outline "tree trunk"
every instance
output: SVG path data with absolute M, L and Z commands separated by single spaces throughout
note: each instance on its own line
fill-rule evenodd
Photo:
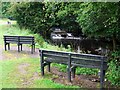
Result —
M 113 37 L 113 51 L 117 50 L 116 49 L 116 39 L 114 35 Z

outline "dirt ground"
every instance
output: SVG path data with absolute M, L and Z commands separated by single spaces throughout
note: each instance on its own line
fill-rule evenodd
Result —
M 23 50 L 20 52 L 17 51 L 17 45 L 12 46 L 11 45 L 10 50 L 4 51 L 4 46 L 0 45 L 0 60 L 8 60 L 12 59 L 17 58 L 17 59 L 23 57 L 27 57 L 28 56 L 33 58 L 36 57 L 34 58 L 39 57 L 39 53 L 38 55 L 39 50 L 37 48 L 34 53 L 35 54 L 31 54 L 31 48 L 27 46 L 23 46 Z M 8 52 L 7 54 L 5 53 Z M 8 54 L 9 54 L 9 55 L 8 56 Z
M 61 72 L 57 69 L 59 68 L 51 67 L 51 72 L 50 72 L 53 76 L 54 77 L 51 77 L 54 82 L 59 83 L 66 85 L 75 85 L 85 88 L 98 88 L 100 84 L 98 76 L 90 75 L 76 75 L 74 79 L 73 78 L 71 83 L 67 81 L 67 74 L 63 72 Z M 19 58 L 27 56 L 35 58 L 33 57 L 39 57 L 39 51 L 37 48 L 36 51 L 33 55 L 32 53 L 31 55 L 30 48 L 31 47 L 23 46 L 23 52 L 22 50 L 19 54 L 17 51 L 17 46 L 13 46 L 10 48 L 12 49 L 6 52 L 9 52 L 9 57 L 4 50 L 4 47 L 2 46 L 0 46 L 0 60 L 8 60 L 16 58 Z M 24 69 L 30 65 L 28 63 L 24 63 L 18 66 L 18 68 L 19 72 L 23 74 L 23 75 L 28 73 L 27 72 L 27 71 Z M 39 74 L 35 72 L 35 73 L 29 82 L 28 81 L 24 81 L 23 84 L 31 84 L 33 79 L 39 78 Z M 105 82 L 105 87 L 110 88 L 117 88 L 112 86 L 111 86 L 110 82 L 106 81 Z M 49 72 L 47 72 L 46 70 L 45 74 L 49 74 Z

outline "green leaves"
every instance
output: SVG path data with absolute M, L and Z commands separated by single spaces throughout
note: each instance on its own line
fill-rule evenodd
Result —
M 118 28 L 117 27 L 118 19 L 117 21 L 118 17 L 116 17 L 116 15 L 118 16 L 117 12 L 118 8 L 115 7 L 119 4 L 117 3 L 83 3 L 81 4 L 80 5 L 80 10 L 76 13 L 78 13 L 77 21 L 78 21 L 82 28 L 83 32 L 84 33 L 89 36 L 92 36 L 96 37 L 94 36 L 106 37 L 111 36 L 112 38 L 112 35 L 116 32 Z M 117 36 L 117 33 L 116 34 Z
M 40 33 L 42 34 L 44 38 L 49 38 L 51 30 L 50 32 L 50 28 L 53 27 L 59 27 L 68 32 L 72 32 L 74 36 L 75 35 L 77 36 L 81 35 L 83 32 L 86 36 L 90 37 L 97 37 L 97 38 L 101 37 L 113 39 L 113 36 L 115 40 L 119 40 L 120 34 L 120 25 L 119 27 L 120 21 L 120 7 L 119 2 L 108 3 L 108 2 L 101 3 L 97 2 L 95 3 L 91 2 L 87 3 L 79 2 L 80 3 L 70 2 L 42 2 L 33 2 L 35 3 L 27 2 L 23 2 L 21 3 L 14 3 L 12 4 L 10 9 L 9 10 L 16 19 L 19 25 L 22 27 L 28 28 L 35 32 Z M 81 32 L 81 27 L 82 29 L 82 33 Z

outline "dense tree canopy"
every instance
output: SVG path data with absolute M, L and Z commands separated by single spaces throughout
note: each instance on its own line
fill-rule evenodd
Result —
M 40 33 L 44 36 L 49 36 L 45 34 L 47 33 L 45 32 L 49 33 L 50 31 L 48 30 L 52 27 L 57 27 L 62 28 L 62 29 L 70 32 L 74 32 L 78 37 L 79 33 L 81 34 L 81 28 L 77 21 L 76 20 L 77 14 L 74 13 L 74 10 L 77 10 L 79 5 L 79 2 L 78 4 L 76 3 L 63 3 L 65 2 L 57 3 L 51 2 L 43 3 L 39 2 L 39 3 L 37 2 L 33 3 L 27 2 L 29 3 L 14 3 L 10 6 L 12 6 L 9 10 L 16 19 L 17 20 L 19 25 L 23 27 L 30 28 L 32 31 Z
M 120 16 L 120 3 L 83 3 L 81 4 L 80 5 L 80 10 L 76 13 L 78 13 L 77 21 L 78 21 L 82 28 L 83 33 L 84 33 L 89 36 L 92 37 L 105 37 L 109 38 L 113 40 L 113 46 L 115 50 L 116 46 L 115 48 L 116 44 L 116 40 L 118 40 L 120 36 L 120 28 L 119 24 L 120 24 L 119 20 Z
M 10 9 L 13 13 L 12 15 L 15 17 L 18 22 L 19 25 L 23 27 L 28 28 L 35 32 L 41 33 L 44 37 L 48 37 L 50 32 L 50 28 L 53 27 L 59 27 L 68 32 L 72 32 L 77 36 L 79 36 L 81 34 L 81 30 L 82 28 L 82 33 L 89 37 L 101 38 L 106 38 L 110 40 L 113 40 L 113 45 L 114 51 L 116 48 L 116 43 L 119 39 L 120 35 L 120 25 L 119 27 L 120 19 L 120 4 L 119 2 L 109 3 L 108 2 L 104 3 L 76 3 L 68 2 L 70 3 L 64 2 L 59 3 L 51 2 L 44 3 L 40 2 L 36 2 L 32 3 L 28 2 L 26 3 L 14 3 Z

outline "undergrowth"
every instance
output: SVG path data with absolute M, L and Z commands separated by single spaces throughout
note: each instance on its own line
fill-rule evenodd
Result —
M 112 56 L 111 54 L 112 58 L 111 56 L 109 63 L 107 64 L 109 65 L 107 75 L 107 79 L 112 82 L 113 86 L 114 85 L 120 86 L 120 51 L 116 51 L 112 52 Z

